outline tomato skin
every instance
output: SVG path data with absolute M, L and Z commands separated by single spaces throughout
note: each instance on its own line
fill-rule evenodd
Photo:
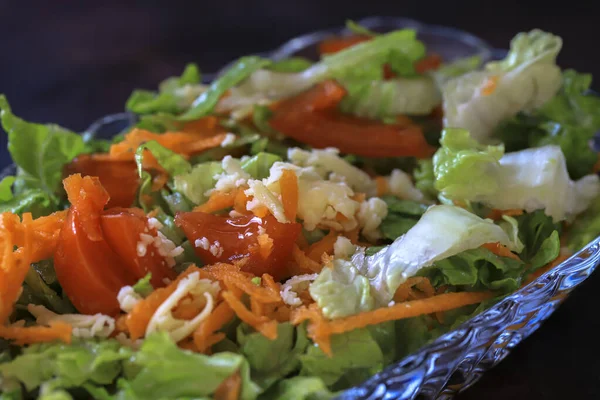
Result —
M 164 278 L 172 280 L 176 277 L 175 271 L 168 267 L 164 259 L 158 252 L 152 244 L 148 246 L 145 255 L 141 256 L 137 255 L 137 244 L 140 240 L 140 234 L 147 233 L 156 236 L 156 232 L 147 232 L 147 219 L 142 210 L 138 209 L 113 208 L 105 211 L 100 218 L 100 222 L 105 240 L 110 247 L 120 258 L 126 266 L 138 279 L 145 276 L 148 272 L 152 274 L 151 282 L 154 287 L 159 287 L 164 286 Z
M 78 311 L 85 314 L 103 313 L 109 315 L 115 315 L 119 313 L 119 305 L 117 299 L 118 291 L 125 285 L 135 283 L 137 279 L 126 267 L 105 241 L 92 241 L 83 231 L 80 220 L 76 211 L 70 209 L 63 227 L 54 257 L 54 265 L 57 278 L 66 294 Z
M 131 160 L 110 160 L 99 156 L 89 155 L 80 155 L 65 167 L 65 174 L 70 175 L 75 173 L 79 173 L 85 176 L 97 176 L 103 186 L 109 194 L 110 198 L 107 207 L 130 207 L 135 200 L 138 187 L 140 183 L 135 161 Z
M 193 244 L 199 239 L 206 238 L 212 246 L 217 240 L 223 250 L 222 254 L 215 254 L 201 247 L 194 247 L 197 256 L 208 265 L 218 262 L 231 262 L 245 257 L 249 259 L 241 269 L 259 276 L 267 272 L 278 280 L 284 278 L 286 274 L 286 265 L 291 256 L 293 246 L 301 230 L 301 225 L 297 223 L 280 223 L 271 215 L 261 218 L 250 215 L 232 218 L 199 212 L 181 212 L 176 215 L 175 222 L 184 232 L 189 241 Z M 265 259 L 260 255 L 257 238 L 259 234 L 259 227 L 262 227 L 273 241 L 273 247 L 269 256 Z

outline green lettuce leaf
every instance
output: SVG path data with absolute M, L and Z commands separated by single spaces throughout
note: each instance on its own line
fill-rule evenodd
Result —
M 294 73 L 301 72 L 309 68 L 313 65 L 313 62 L 308 59 L 301 57 L 291 57 L 275 62 L 266 68 L 271 71 L 286 73 Z
M 261 397 L 265 400 L 327 400 L 332 398 L 335 395 L 329 391 L 324 383 L 319 377 L 297 376 L 292 378 L 286 379 L 278 382 L 274 389 L 267 392 Z
M 120 394 L 123 398 L 144 399 L 156 399 L 195 398 L 211 395 L 225 379 L 244 367 L 245 359 L 240 355 L 224 352 L 209 356 L 179 349 L 176 344 L 171 341 L 167 334 L 153 334 L 146 338 L 139 351 L 130 355 L 129 361 L 133 367 L 119 383 L 120 389 Z M 260 389 L 248 379 L 243 379 L 242 387 L 243 399 L 256 398 Z
M 178 119 L 182 121 L 188 121 L 200 118 L 209 114 L 214 108 L 221 97 L 225 92 L 238 84 L 260 69 L 270 65 L 271 61 L 269 60 L 254 56 L 242 57 L 233 65 L 220 77 L 213 82 L 208 89 L 195 99 L 190 108 L 183 114 Z
M 152 273 L 148 273 L 142 278 L 137 281 L 133 286 L 134 291 L 143 297 L 145 297 L 152 293 L 154 289 L 150 281 L 152 277 Z
M 382 222 L 379 228 L 384 238 L 394 240 L 407 232 L 415 225 L 426 210 L 427 206 L 417 202 L 409 200 L 403 200 L 393 196 L 383 196 L 382 198 L 386 203 L 388 207 L 388 213 Z
M 538 109 L 554 96 L 561 86 L 561 70 L 556 64 L 556 58 L 562 46 L 562 40 L 557 36 L 538 30 L 526 33 L 519 33 L 511 42 L 510 50 L 505 60 L 487 63 L 484 71 L 474 71 L 450 80 L 443 87 L 442 92 L 444 103 L 444 127 L 468 129 L 477 141 L 489 139 L 500 122 L 516 115 L 520 112 Z
M 300 361 L 299 357 L 310 343 L 302 326 L 295 327 L 288 323 L 280 323 L 278 327 L 278 334 L 275 340 L 266 339 L 262 334 L 255 332 L 245 324 L 240 324 L 237 329 L 237 338 L 240 353 L 246 357 L 250 366 L 252 380 L 258 384 L 265 391 L 280 379 L 300 369 Z
M 489 220 L 485 220 L 461 208 L 447 205 L 431 206 L 423 215 L 416 225 L 405 234 L 372 256 L 365 256 L 364 251 L 357 251 L 350 261 L 338 259 L 334 260 L 331 268 L 324 268 L 309 288 L 309 292 L 327 318 L 340 318 L 388 304 L 399 285 L 422 269 L 447 258 L 471 249 L 478 249 L 482 244 L 499 242 L 514 251 L 520 250 L 521 244 L 511 240 L 502 228 Z
M 12 187 L 12 186 L 15 181 L 15 176 L 5 176 L 0 183 L 0 202 L 5 202 L 10 200 L 13 198 Z
M 415 182 L 415 187 L 425 194 L 428 198 L 432 199 L 436 199 L 439 193 L 437 189 L 435 189 L 435 177 L 434 170 L 433 159 L 423 159 L 418 161 L 418 166 L 413 170 L 413 175 Z
M 42 305 L 50 310 L 60 314 L 73 313 L 75 309 L 67 298 L 59 295 L 61 289 L 58 283 L 54 269 L 52 260 L 44 260 L 31 265 L 29 270 L 26 275 L 22 294 L 17 302 L 22 305 L 35 304 Z
M 442 64 L 437 70 L 427 72 L 435 81 L 438 87 L 442 87 L 447 82 L 451 79 L 460 76 L 477 69 L 482 65 L 482 59 L 480 55 L 476 55 L 463 58 L 460 58 L 449 63 Z
M 17 194 L 16 194 L 8 200 L 0 202 L 0 213 L 5 212 L 9 212 L 21 215 L 25 212 L 31 212 L 33 217 L 36 218 L 47 215 L 59 209 L 55 201 L 55 198 L 50 196 L 47 192 L 41 189 L 29 189 Z
M 578 216 L 568 228 L 567 233 L 567 246 L 574 252 L 575 252 L 583 248 L 598 236 L 600 235 L 600 198 L 597 198 L 592 204 L 588 210 Z
M 147 150 L 155 157 L 157 161 L 171 176 L 175 176 L 188 173 L 191 169 L 191 164 L 180 155 L 164 147 L 155 141 L 149 141 L 139 146 L 135 154 L 135 159 L 140 177 L 142 177 L 144 152 Z
M 23 384 L 27 390 L 31 391 L 43 384 L 49 389 L 55 390 L 79 387 L 86 383 L 94 385 L 107 385 L 112 383 L 122 370 L 122 362 L 131 356 L 131 351 L 112 339 L 104 339 L 100 341 L 88 340 L 77 340 L 70 344 L 54 343 L 35 344 L 22 349 L 22 354 L 11 361 L 0 365 L 0 372 L 5 378 L 15 379 Z
M 241 164 L 242 169 L 256 179 L 266 179 L 269 175 L 269 171 L 271 167 L 275 162 L 282 161 L 281 157 L 277 155 L 263 152 L 261 152 L 246 160 Z
M 320 378 L 328 387 L 333 387 L 348 374 L 359 374 L 364 379 L 380 371 L 384 365 L 384 356 L 380 347 L 368 329 L 358 329 L 331 337 L 332 356 L 330 357 L 315 345 L 309 347 L 306 353 L 300 357 L 302 366 L 300 375 Z M 353 383 L 344 382 L 346 387 Z M 338 390 L 344 388 L 337 386 Z
M 544 214 L 543 210 L 530 213 L 526 213 L 515 218 L 518 222 L 519 239 L 524 243 L 524 248 L 520 255 L 521 259 L 530 264 L 532 270 L 543 266 L 552 261 L 559 255 L 560 247 L 559 233 L 562 231 L 561 224 L 553 222 L 552 218 Z
M 2 126 L 8 135 L 8 147 L 12 160 L 20 169 L 18 180 L 26 181 L 28 188 L 36 188 L 46 193 L 54 202 L 58 202 L 57 192 L 61 189 L 63 167 L 78 155 L 88 150 L 81 136 L 57 125 L 50 124 L 46 125 L 27 122 L 14 115 L 4 95 L 0 95 L 0 118 Z
M 489 178 L 490 174 L 494 169 L 499 167 L 499 161 L 503 155 L 504 149 L 503 145 L 493 146 L 485 146 L 481 145 L 471 138 L 469 132 L 463 129 L 445 129 L 442 133 L 442 137 L 440 141 L 441 147 L 434 155 L 433 160 L 435 179 L 435 189 L 441 192 L 446 197 L 453 199 L 469 199 L 474 192 L 483 195 L 488 195 L 494 193 L 498 190 L 498 181 Z
M 347 94 L 340 104 L 340 108 L 343 112 L 373 119 L 385 119 L 400 115 L 429 115 L 433 109 L 441 103 L 441 98 L 438 90 L 433 80 L 425 76 L 412 79 L 400 78 L 389 80 L 342 80 L 343 86 L 347 89 Z M 406 77 L 406 72 L 402 75 Z
M 198 67 L 194 64 L 188 64 L 180 77 L 171 77 L 160 83 L 158 93 L 153 91 L 141 90 L 134 91 L 126 103 L 126 109 L 137 114 L 150 114 L 159 112 L 171 114 L 176 114 L 183 111 L 188 108 L 196 97 L 205 90 L 204 86 L 200 85 L 201 76 Z
M 559 146 L 548 146 L 533 148 L 501 155 L 501 148 L 489 146 L 484 151 L 464 130 L 446 129 L 442 139 L 442 146 L 434 156 L 434 171 L 436 175 L 436 187 L 444 198 L 482 203 L 489 207 L 502 210 L 513 209 L 521 209 L 531 212 L 541 208 L 556 221 L 570 219 L 586 209 L 600 192 L 600 182 L 597 176 L 593 175 L 586 176 L 577 181 L 572 181 L 568 174 L 564 155 Z
M 187 198 L 195 204 L 202 204 L 208 199 L 204 193 L 213 188 L 216 182 L 214 176 L 223 172 L 223 170 L 221 162 L 206 162 L 194 166 L 190 172 L 184 174 L 176 175 L 174 178 L 174 190 L 181 193 Z

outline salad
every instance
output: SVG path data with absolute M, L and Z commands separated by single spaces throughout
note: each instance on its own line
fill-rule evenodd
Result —
M 409 28 L 379 35 L 349 21 L 353 36 L 328 38 L 319 45 L 320 61 L 296 58 L 274 61 L 254 56 L 242 57 L 209 85 L 203 85 L 197 65 L 189 64 L 180 76 L 168 78 L 155 91 L 135 90 L 126 103 L 127 110 L 137 115 L 137 123 L 109 141 L 61 127 L 24 121 L 13 113 L 6 98 L 0 95 L 0 119 L 17 172 L 0 181 L 0 399 L 318 399 L 325 399 L 359 383 L 480 312 L 562 262 L 600 234 L 600 186 L 597 154 L 589 144 L 600 129 L 600 98 L 590 93 L 591 75 L 561 69 L 555 62 L 563 41 L 551 33 L 535 30 L 515 35 L 505 59 L 484 63 L 477 57 L 447 61 L 430 52 Z

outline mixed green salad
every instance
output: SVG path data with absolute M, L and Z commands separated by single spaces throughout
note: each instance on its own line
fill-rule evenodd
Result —
M 562 38 L 539 30 L 516 34 L 504 59 L 483 64 L 479 56 L 449 61 L 429 52 L 411 29 L 378 34 L 349 22 L 353 35 L 328 38 L 319 45 L 320 61 L 293 57 L 277 62 L 254 56 L 242 57 L 209 85 L 203 85 L 197 65 L 189 64 L 180 76 L 168 78 L 155 91 L 135 90 L 125 106 L 139 121 L 110 141 L 57 126 L 26 122 L 14 114 L 4 96 L 0 96 L 0 119 L 17 172 L 0 183 L 0 399 L 314 399 L 325 399 L 361 382 L 483 310 L 555 266 L 600 234 L 600 182 L 596 173 L 598 156 L 589 143 L 600 129 L 600 98 L 589 92 L 592 76 L 556 66 Z

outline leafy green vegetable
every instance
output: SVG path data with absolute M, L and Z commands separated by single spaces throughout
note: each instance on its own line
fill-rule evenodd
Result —
M 122 395 L 127 398 L 131 397 L 142 399 L 158 399 L 208 396 L 214 392 L 221 382 L 241 368 L 245 362 L 244 358 L 240 355 L 224 352 L 210 356 L 181 350 L 169 338 L 167 334 L 161 333 L 152 335 L 146 338 L 139 351 L 130 355 L 129 361 L 133 365 L 132 372 L 126 373 L 126 378 L 119 381 Z M 259 390 L 250 380 L 244 380 L 241 391 L 245 391 L 248 385 L 256 398 Z
M 46 125 L 27 122 L 14 115 L 4 95 L 0 95 L 0 117 L 2 126 L 8 135 L 8 149 L 14 162 L 22 172 L 16 179 L 26 181 L 28 187 L 42 190 L 53 202 L 58 202 L 57 193 L 61 187 L 63 167 L 78 155 L 88 151 L 81 136 L 57 125 L 50 124 Z
M 438 86 L 441 87 L 449 80 L 475 70 L 481 65 L 482 59 L 480 55 L 476 55 L 458 59 L 450 63 L 441 65 L 437 70 L 428 72 L 433 78 Z
M 223 172 L 223 170 L 221 162 L 206 162 L 194 166 L 190 172 L 184 174 L 176 175 L 174 178 L 174 189 L 182 194 L 195 204 L 201 204 L 205 202 L 207 198 L 204 193 L 213 188 L 215 184 L 214 176 Z
M 252 116 L 254 125 L 262 132 L 273 133 L 273 128 L 269 125 L 268 121 L 273 113 L 268 107 L 259 105 L 254 105 L 253 112 Z
M 300 357 L 302 365 L 301 375 L 306 375 L 320 378 L 329 387 L 333 387 L 344 375 L 354 372 L 362 372 L 365 378 L 381 370 L 383 366 L 384 356 L 380 347 L 368 329 L 358 329 L 331 337 L 332 357 L 327 356 L 320 348 L 315 345 L 309 347 L 306 353 Z
M 454 199 L 464 199 L 471 198 L 473 192 L 483 196 L 495 193 L 498 189 L 498 182 L 494 179 L 489 179 L 490 173 L 499 166 L 499 161 L 503 155 L 504 149 L 502 145 L 494 146 L 482 146 L 469 136 L 469 132 L 463 129 L 445 129 L 442 133 L 442 137 L 440 141 L 441 147 L 434 155 L 433 160 L 435 179 L 435 189 L 440 191 L 444 196 Z
M 122 347 L 113 339 L 104 339 L 100 341 L 89 340 L 83 341 L 75 341 L 69 345 L 60 343 L 35 344 L 23 349 L 21 354 L 11 361 L 7 363 L 0 364 L 0 371 L 5 378 L 15 379 L 24 384 L 28 391 L 33 390 L 43 384 L 48 389 L 56 390 L 79 387 L 86 383 L 93 385 L 109 385 L 122 371 L 121 362 L 131 356 L 131 350 Z
M 0 183 L 0 202 L 5 202 L 12 199 L 13 197 L 12 189 L 11 189 L 13 184 L 15 181 L 15 176 L 5 176 Z
M 392 80 L 371 80 L 363 79 L 341 81 L 348 92 L 340 104 L 340 108 L 343 112 L 374 119 L 383 119 L 401 115 L 428 115 L 441 101 L 438 89 L 430 78 L 424 76 L 412 79 L 400 78 Z
M 135 154 L 135 159 L 140 177 L 142 176 L 144 154 L 146 150 L 150 151 L 157 161 L 171 176 L 175 176 L 187 173 L 191 170 L 191 165 L 181 155 L 170 150 L 164 147 L 154 140 L 153 141 L 149 141 L 139 146 Z
M 137 283 L 133 285 L 133 287 L 134 291 L 143 297 L 145 297 L 152 293 L 154 289 L 150 281 L 152 277 L 152 273 L 147 273 L 143 278 L 139 279 Z
M 392 196 L 383 196 L 382 198 L 386 203 L 388 207 L 388 214 L 382 222 L 379 228 L 386 239 L 394 240 L 407 232 L 415 225 L 421 216 L 426 211 L 427 206 L 420 203 L 409 200 L 402 200 Z
M 532 269 L 538 268 L 552 261 L 559 255 L 560 245 L 559 234 L 561 231 L 561 224 L 553 222 L 552 218 L 544 214 L 543 210 L 530 213 L 526 213 L 517 217 L 519 236 L 524 245 L 524 249 L 520 255 L 521 259 L 530 264 Z
M 274 62 L 267 68 L 270 70 L 275 72 L 292 73 L 301 72 L 309 68 L 313 65 L 313 62 L 308 59 L 301 57 L 291 57 L 278 61 Z
M 483 141 L 488 140 L 500 122 L 516 115 L 520 112 L 536 110 L 542 106 L 556 94 L 561 85 L 560 70 L 555 61 L 562 45 L 562 40 L 557 36 L 538 30 L 525 33 L 519 33 L 511 42 L 511 48 L 505 60 L 487 63 L 484 71 L 473 71 L 453 79 L 444 84 L 442 91 L 444 102 L 445 127 L 468 129 L 475 139 Z
M 434 199 L 438 197 L 438 192 L 435 188 L 435 177 L 434 172 L 433 159 L 423 159 L 418 161 L 418 166 L 413 170 L 413 175 L 415 182 L 415 187 L 423 193 L 429 198 Z
M 235 86 L 247 78 L 254 72 L 269 65 L 272 61 L 254 56 L 242 57 L 219 78 L 212 82 L 209 88 L 198 97 L 192 104 L 191 108 L 181 115 L 178 119 L 184 121 L 188 121 L 200 118 L 210 113 L 217 103 L 220 98 L 226 91 Z
M 266 393 L 263 397 L 266 400 L 326 400 L 332 398 L 333 394 L 329 391 L 321 379 L 316 377 L 298 376 L 280 381 L 273 389 Z
M 506 294 L 519 288 L 525 268 L 525 263 L 511 258 L 501 257 L 484 248 L 477 248 L 468 250 L 443 260 L 437 261 L 433 266 L 420 271 L 419 275 L 428 277 L 434 286 L 448 285 L 464 287 L 469 290 L 499 290 Z
M 590 208 L 578 216 L 573 223 L 569 227 L 567 231 L 567 245 L 573 252 L 580 250 L 597 237 L 600 233 L 600 198 L 597 198 L 592 204 Z
M 150 114 L 159 112 L 170 114 L 176 114 L 185 110 L 200 93 L 204 91 L 204 87 L 200 84 L 200 72 L 195 64 L 188 64 L 180 77 L 171 77 L 160 83 L 158 93 L 152 91 L 142 90 L 135 90 L 127 101 L 126 106 L 127 110 L 139 114 Z
M 240 353 L 245 356 L 250 364 L 252 380 L 265 389 L 269 388 L 280 379 L 299 369 L 300 365 L 299 356 L 304 353 L 309 341 L 302 326 L 294 327 L 289 323 L 280 323 L 278 327 L 278 334 L 275 340 L 266 339 L 262 334 L 255 332 L 245 324 L 240 324 L 237 329 L 237 340 L 240 346 Z
M 30 189 L 16 195 L 8 200 L 0 202 L 0 213 L 5 212 L 9 212 L 21 215 L 24 212 L 31 212 L 34 219 L 36 218 L 47 215 L 57 210 L 57 206 L 53 197 L 52 199 L 48 193 L 40 189 Z
M 74 308 L 71 304 L 68 299 L 61 297 L 58 293 L 60 290 L 51 260 L 47 260 L 32 264 L 25 278 L 25 284 L 22 295 L 19 299 L 19 303 L 24 305 L 33 304 L 40 304 L 57 313 L 62 314 L 75 312 Z
M 352 20 L 347 20 L 346 23 L 346 28 L 352 32 L 353 33 L 359 35 L 374 37 L 380 35 L 376 32 L 372 31 L 365 27 Z
M 242 169 L 256 179 L 266 179 L 269 175 L 269 171 L 271 167 L 274 163 L 282 160 L 278 155 L 267 153 L 262 152 L 253 156 L 242 163 Z

